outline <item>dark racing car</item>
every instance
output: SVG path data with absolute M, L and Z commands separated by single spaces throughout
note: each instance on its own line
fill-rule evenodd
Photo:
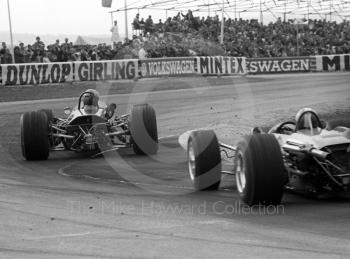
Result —
M 134 105 L 130 114 L 120 115 L 116 115 L 116 110 L 117 106 L 113 103 L 108 105 L 99 100 L 99 94 L 96 90 L 90 89 L 80 94 L 77 105 L 74 109 L 66 108 L 65 110 L 66 118 L 59 118 L 54 116 L 52 110 L 44 110 L 25 112 L 21 117 L 20 123 L 21 131 L 21 142 L 22 154 L 26 160 L 47 160 L 51 151 L 68 150 L 78 152 L 92 152 L 96 155 L 121 148 L 132 147 L 136 154 L 142 154 L 151 155 L 157 153 L 158 149 L 158 136 L 156 116 L 155 110 L 148 104 Z
M 187 149 L 189 174 L 196 190 L 204 190 L 217 189 L 221 180 L 221 153 L 225 154 L 233 161 L 233 166 L 230 171 L 223 172 L 235 175 L 237 188 L 240 197 L 247 205 L 264 204 L 280 204 L 285 188 L 313 194 L 346 193 L 350 191 L 350 128 L 334 122 L 326 123 L 320 120 L 315 111 L 306 107 L 298 112 L 295 121 L 288 121 L 272 127 L 268 133 L 264 133 L 260 128 L 254 128 L 251 135 L 245 136 L 235 147 L 219 142 L 214 132 L 210 130 L 204 131 L 195 131 L 190 134 Z M 234 153 L 231 157 L 227 154 Z

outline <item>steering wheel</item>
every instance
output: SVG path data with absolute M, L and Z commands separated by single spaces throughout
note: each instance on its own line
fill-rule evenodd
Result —
M 276 129 L 276 133 L 284 134 L 285 131 L 293 132 L 295 129 L 296 123 L 292 121 L 286 121 L 288 122 L 284 122 L 279 125 Z M 292 126 L 294 127 L 289 127 Z

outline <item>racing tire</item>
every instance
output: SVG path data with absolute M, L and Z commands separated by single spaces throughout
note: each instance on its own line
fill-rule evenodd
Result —
M 284 166 L 280 147 L 278 142 L 272 134 L 255 134 L 253 135 L 245 136 L 238 144 L 235 154 L 234 163 L 234 171 L 236 178 L 237 191 L 242 201 L 250 206 L 257 205 L 275 205 L 280 204 L 282 199 L 285 181 Z
M 326 129 L 328 130 L 332 130 L 336 128 L 337 127 L 343 127 L 350 128 L 350 120 L 344 119 L 333 119 L 335 120 L 331 120 L 327 122 Z
M 52 110 L 50 109 L 40 109 L 42 110 L 38 110 L 38 112 L 42 112 L 46 114 L 47 118 L 47 123 L 48 127 L 50 127 L 50 123 L 53 123 L 54 119 L 54 115 Z M 55 141 L 53 137 L 50 137 L 49 142 L 50 147 L 54 147 L 55 145 Z
M 140 155 L 152 155 L 158 153 L 158 135 L 156 115 L 154 108 L 148 104 L 141 104 L 137 105 L 134 105 L 131 112 L 130 123 L 130 129 L 131 139 L 130 141 L 132 145 L 134 153 Z
M 44 112 L 46 114 L 47 118 L 47 120 L 48 124 L 53 121 L 54 117 L 53 111 L 50 109 L 42 109 L 37 112 Z
M 188 168 L 190 176 L 193 186 L 196 191 L 217 190 L 219 187 L 221 180 L 221 158 L 219 145 L 217 137 L 213 130 L 202 130 L 200 131 L 195 131 L 190 134 L 188 141 L 187 151 L 188 161 Z
M 35 111 L 27 112 L 22 115 L 20 120 L 21 134 L 21 145 L 22 153 L 23 157 L 27 160 L 47 160 L 49 156 L 49 132 L 47 118 L 46 114 L 43 112 Z

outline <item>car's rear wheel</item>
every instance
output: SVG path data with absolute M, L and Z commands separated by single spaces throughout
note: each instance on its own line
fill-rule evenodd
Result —
M 143 155 L 149 155 L 156 154 L 158 150 L 158 135 L 156 115 L 155 111 L 151 105 L 147 104 L 142 104 L 134 106 L 131 112 L 130 123 L 130 127 L 131 141 L 133 149 L 136 154 Z
M 48 159 L 49 155 L 49 131 L 48 127 L 47 116 L 44 112 L 39 111 L 25 112 L 21 117 L 20 123 L 21 131 L 21 145 L 23 157 L 27 160 L 44 160 Z
M 253 134 L 255 135 L 246 136 L 239 142 L 235 153 L 234 168 L 236 179 L 237 190 L 241 199 L 248 205 L 253 206 L 251 205 L 261 204 L 266 205 L 279 204 L 282 200 L 285 179 L 284 172 L 284 166 L 280 147 L 275 137 L 269 134 Z
M 188 168 L 191 180 L 196 191 L 211 190 L 215 190 L 219 187 L 221 179 L 221 159 L 219 145 L 216 135 L 213 131 L 209 130 L 204 130 L 200 131 L 195 131 L 190 134 L 188 141 L 187 154 L 188 152 Z

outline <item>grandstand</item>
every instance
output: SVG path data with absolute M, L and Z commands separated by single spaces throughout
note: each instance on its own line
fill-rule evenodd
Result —
M 191 1 L 177 0 L 141 1 L 133 1 L 129 0 L 127 5 L 111 11 L 111 14 L 120 12 L 139 13 L 143 10 L 165 11 L 166 19 L 161 22 L 157 22 L 141 16 L 137 19 L 145 19 L 145 24 L 138 24 L 136 29 L 133 21 L 133 35 L 123 42 L 115 42 L 112 46 L 107 44 L 99 44 L 95 41 L 80 37 L 75 43 L 55 44 L 51 42 L 34 47 L 30 45 L 24 46 L 16 46 L 13 59 L 7 47 L 3 46 L 0 50 L 0 63 L 9 63 L 42 62 L 44 57 L 51 62 L 138 58 L 141 48 L 148 58 L 202 55 L 203 56 L 218 55 L 241 56 L 254 58 L 321 55 L 350 53 L 350 24 L 348 18 L 350 14 L 350 1 L 340 0 L 311 0 L 305 1 L 279 0 L 223 1 L 219 3 L 214 0 L 200 0 Z

